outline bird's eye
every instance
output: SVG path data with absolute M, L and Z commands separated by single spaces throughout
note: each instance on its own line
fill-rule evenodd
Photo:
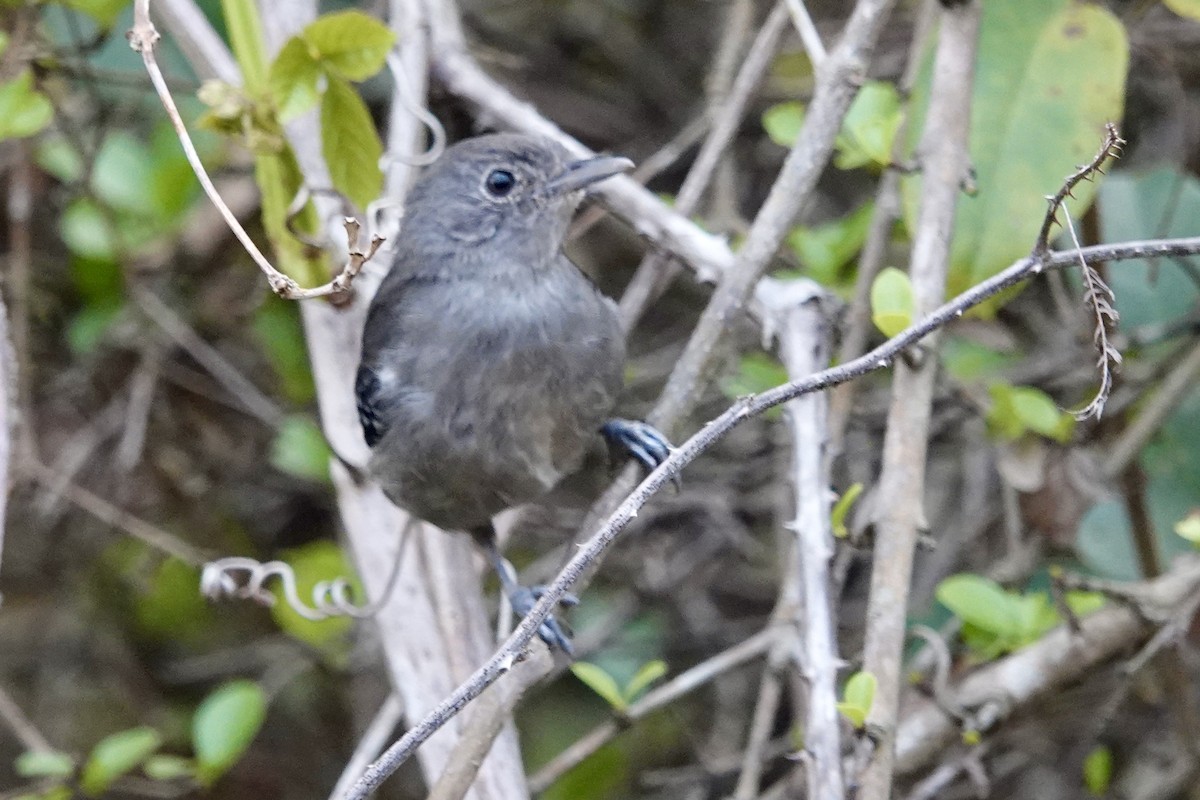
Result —
M 494 169 L 485 177 L 485 186 L 489 194 L 497 198 L 507 196 L 516 185 L 517 181 L 512 172 L 502 169 Z

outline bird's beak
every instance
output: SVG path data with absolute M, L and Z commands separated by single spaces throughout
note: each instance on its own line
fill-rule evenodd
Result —
M 610 156 L 598 156 L 569 163 L 562 173 L 551 180 L 548 186 L 550 193 L 557 195 L 567 194 L 584 189 L 597 182 L 632 169 L 635 165 L 629 158 Z

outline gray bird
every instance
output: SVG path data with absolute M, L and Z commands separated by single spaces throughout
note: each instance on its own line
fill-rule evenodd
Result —
M 360 423 L 372 454 L 368 468 L 392 502 L 440 528 L 470 532 L 487 553 L 517 614 L 527 614 L 539 594 L 518 585 L 498 550 L 491 518 L 501 510 L 540 498 L 579 465 L 598 432 L 652 470 L 671 450 L 665 438 L 644 422 L 609 418 L 622 387 L 625 348 L 615 306 L 561 251 L 568 225 L 588 186 L 633 167 L 629 160 L 612 156 L 576 160 L 550 139 L 501 133 L 466 140 L 448 149 L 421 177 L 410 191 L 394 261 L 369 308 L 356 387 Z M 538 631 L 544 640 L 571 653 L 570 640 L 552 617 Z

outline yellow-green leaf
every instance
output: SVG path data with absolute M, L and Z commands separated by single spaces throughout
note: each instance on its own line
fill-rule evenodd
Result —
M 1175 523 L 1174 528 L 1175 533 L 1184 539 L 1196 546 L 1200 546 L 1200 510 L 1193 510 L 1187 516 Z
M 867 202 L 846 216 L 815 227 L 797 227 L 788 237 L 788 243 L 805 269 L 805 274 L 828 288 L 850 283 L 842 278 L 842 270 L 855 256 L 863 246 L 874 210 L 874 203 Z
M 884 167 L 892 162 L 893 141 L 904 117 L 898 92 L 895 86 L 889 83 L 877 81 L 869 81 L 863 85 L 847 113 L 837 139 L 838 154 L 835 159 L 835 167 L 845 170 L 866 166 Z
M 266 695 L 258 684 L 247 680 L 234 680 L 222 686 L 202 701 L 193 718 L 192 732 L 193 746 L 197 761 L 197 776 L 202 783 L 210 786 L 240 759 L 259 731 L 266 714 Z
M 871 295 L 872 320 L 876 326 L 885 336 L 893 337 L 911 325 L 914 303 L 912 288 L 908 275 L 903 271 L 893 267 L 888 267 L 881 270 L 872 284 Z
M 846 521 L 848 514 L 854 503 L 863 491 L 863 484 L 855 483 L 846 490 L 834 505 L 831 512 L 831 522 L 833 535 L 838 538 L 844 538 L 848 536 Z
M 315 106 L 319 98 L 318 83 L 321 72 L 319 64 L 307 44 L 300 38 L 292 37 L 281 49 L 271 65 L 268 78 L 271 92 L 281 120 L 287 121 Z
M 801 103 L 792 101 L 779 104 L 770 107 L 763 113 L 762 124 L 770 139 L 777 144 L 786 147 L 791 147 L 795 141 L 803 124 L 805 109 Z
M 1106 794 L 1111 782 L 1113 767 L 1111 750 L 1105 746 L 1098 746 L 1088 753 L 1084 760 L 1082 770 L 1084 782 L 1090 794 L 1097 797 L 1101 797 Z
M 126 7 L 130 5 L 131 0 L 66 0 L 65 5 L 73 9 L 81 12 L 93 18 L 105 29 L 112 28 Z
M 74 772 L 75 764 L 71 756 L 65 753 L 54 751 L 47 752 L 33 751 L 27 751 L 17 757 L 14 766 L 17 775 L 24 778 L 67 778 Z
M 301 36 L 325 68 L 349 80 L 362 81 L 372 76 L 384 66 L 386 56 L 396 40 L 393 32 L 376 19 L 357 11 L 351 10 L 324 15 L 305 28 Z
M 378 164 L 382 153 L 382 145 L 367 107 L 352 86 L 344 80 L 329 75 L 328 84 L 321 103 L 321 125 L 323 153 L 328 164 L 333 185 L 360 209 L 364 209 L 382 193 L 382 173 Z
M 847 681 L 843 690 L 843 700 L 837 703 L 837 708 L 851 723 L 856 728 L 862 728 L 871 709 L 877 685 L 877 680 L 871 672 L 860 671 L 851 676 Z
M 625 701 L 631 702 L 639 696 L 653 683 L 667 674 L 668 668 L 666 662 L 660 659 L 655 659 L 644 664 L 630 680 L 623 693 Z
M 162 735 L 150 727 L 139 727 L 112 734 L 101 740 L 92 750 L 82 771 L 79 784 L 81 792 L 92 797 L 102 794 L 117 779 L 128 773 L 148 758 L 162 743 Z
M 1164 0 L 1164 4 L 1173 12 L 1177 15 L 1195 20 L 1200 20 L 1200 0 Z
M 47 99 L 39 92 L 34 89 L 32 73 L 28 69 L 23 71 L 14 78 L 0 85 L 0 139 L 21 138 L 33 135 L 46 127 L 53 117 L 53 108 Z
M 594 664 L 586 662 L 576 662 L 571 667 L 572 673 L 581 681 L 612 706 L 613 710 L 624 711 L 627 706 L 624 694 L 613 677 L 602 668 Z

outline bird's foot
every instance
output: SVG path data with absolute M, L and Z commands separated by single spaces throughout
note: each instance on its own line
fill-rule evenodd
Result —
M 610 445 L 622 448 L 641 464 L 647 472 L 651 472 L 668 458 L 673 449 L 667 438 L 654 427 L 642 421 L 614 418 L 603 425 L 601 431 Z M 677 475 L 671 479 L 678 489 L 679 479 Z
M 570 636 L 565 627 L 552 613 L 542 622 L 537 631 L 540 638 L 552 649 L 559 649 L 572 658 L 574 651 Z M 528 615 L 546 590 L 544 586 L 527 587 L 519 586 L 509 593 L 509 601 L 515 613 L 522 618 Z M 579 601 L 573 594 L 567 593 L 559 601 L 559 605 L 569 607 L 577 605 Z

